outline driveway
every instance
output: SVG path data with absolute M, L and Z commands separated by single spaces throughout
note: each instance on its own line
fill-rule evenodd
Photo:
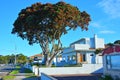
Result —
M 99 80 L 100 76 L 101 75 L 89 74 L 91 75 L 85 74 L 81 75 L 77 74 L 75 75 L 65 75 L 53 76 L 55 78 L 59 80 Z

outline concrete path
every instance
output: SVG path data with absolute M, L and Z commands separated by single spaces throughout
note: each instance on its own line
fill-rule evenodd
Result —
M 33 76 L 31 74 L 27 73 L 19 73 L 15 76 L 17 77 L 13 80 L 40 80 L 40 77 L 37 77 L 27 78 L 27 76 Z
M 26 76 L 32 76 L 31 73 L 24 73 L 25 68 L 23 67 L 21 68 L 19 73 L 15 75 L 17 77 L 13 80 L 40 80 L 40 77 L 38 77 L 26 78 Z

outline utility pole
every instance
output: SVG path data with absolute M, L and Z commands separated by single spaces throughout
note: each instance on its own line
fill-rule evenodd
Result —
M 16 65 L 16 52 L 17 48 L 15 43 L 15 60 L 14 64 Z

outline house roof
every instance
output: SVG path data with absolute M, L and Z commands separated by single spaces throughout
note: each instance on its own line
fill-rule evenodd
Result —
M 114 46 L 110 46 L 103 50 L 102 55 L 108 54 L 106 55 L 110 54 L 113 54 L 115 51 L 116 53 L 120 52 L 120 45 L 112 45 Z
M 29 57 L 33 59 L 35 57 L 43 57 L 43 56 L 40 52 L 39 54 L 35 54 L 35 55 Z
M 78 42 L 86 39 L 87 38 L 82 38 L 70 44 L 71 45 L 72 45 Z

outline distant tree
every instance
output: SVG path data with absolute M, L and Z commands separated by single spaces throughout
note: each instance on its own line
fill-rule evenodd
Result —
M 120 40 L 117 40 L 113 43 L 116 44 L 120 44 Z
M 100 49 L 96 49 L 94 53 L 97 54 L 98 54 L 102 52 L 102 49 L 98 48 Z
M 27 61 L 27 56 L 26 56 L 21 53 L 16 55 L 16 60 L 18 64 L 25 64 Z
M 10 61 L 10 55 L 5 55 L 7 56 L 0 56 L 0 64 L 8 64 Z
M 13 53 L 10 58 L 10 63 L 15 64 L 15 55 Z
M 32 64 L 33 60 L 34 59 L 28 58 L 27 62 L 31 64 Z
M 18 16 L 18 17 L 15 21 L 13 25 L 14 25 L 14 28 L 12 30 L 12 34 L 16 34 L 23 39 L 27 39 L 30 45 L 34 44 L 35 43 L 39 43 L 41 48 L 42 48 L 43 53 L 46 64 L 46 66 L 51 66 L 53 58 L 61 51 L 62 44 L 60 39 L 63 34 L 68 34 L 66 33 L 70 30 L 74 30 L 78 27 L 81 27 L 82 30 L 88 30 L 88 26 L 91 19 L 90 20 L 90 15 L 85 12 L 86 11 L 80 12 L 78 8 L 64 2 L 59 2 L 55 4 L 48 3 L 44 4 L 38 3 L 33 4 L 33 5 L 21 10 L 21 11 Z M 50 55 L 49 57 L 47 56 Z
M 108 43 L 107 46 L 113 46 L 115 44 L 111 43 Z
M 10 57 L 12 56 L 9 55 L 7 55 L 5 56 L 6 64 L 10 63 Z
M 0 64 L 3 64 L 4 62 L 3 63 L 4 57 L 5 56 L 0 56 Z

